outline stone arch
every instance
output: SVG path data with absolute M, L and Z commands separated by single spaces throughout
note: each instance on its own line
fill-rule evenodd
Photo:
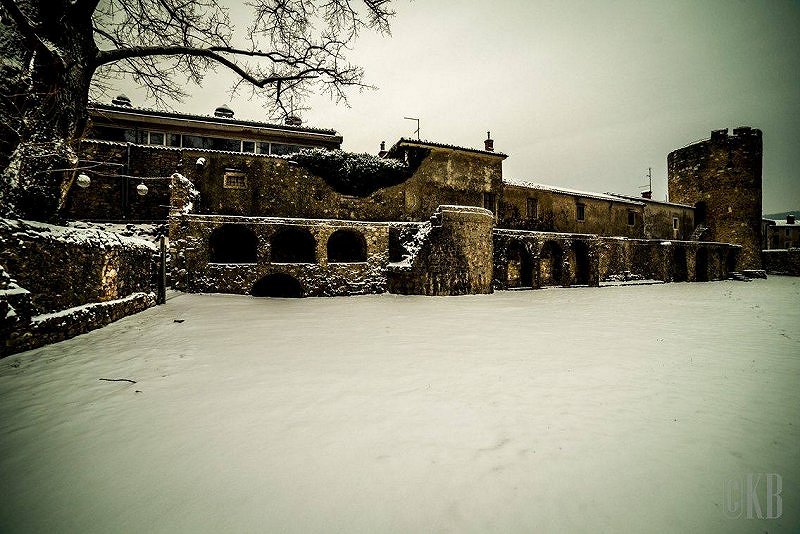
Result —
M 212 231 L 209 240 L 209 263 L 257 263 L 257 256 L 258 240 L 255 234 L 248 226 L 240 224 L 224 224 Z
M 251 290 L 251 296 L 260 297 L 299 298 L 304 296 L 303 288 L 299 281 L 294 277 L 286 273 L 274 273 L 266 276 L 257 281 L 253 286 Z
M 590 255 L 589 246 L 584 240 L 577 240 L 573 242 L 571 247 L 575 257 L 574 283 L 580 285 L 588 285 L 590 280 Z
M 674 282 L 686 282 L 688 279 L 688 271 L 686 249 L 681 246 L 677 246 L 673 249 L 672 256 L 672 278 Z
M 695 258 L 695 281 L 700 282 L 704 282 L 709 280 L 709 264 L 708 249 L 702 247 L 697 250 Z
M 327 245 L 327 257 L 329 263 L 339 263 L 362 262 L 367 261 L 367 248 L 366 241 L 362 233 L 358 231 L 350 229 L 338 229 L 328 238 Z
M 506 280 L 508 288 L 521 287 L 533 287 L 533 262 L 530 253 L 524 243 L 515 239 L 509 245 L 506 250 L 506 256 L 507 260 L 506 269 Z
M 539 273 L 540 285 L 561 285 L 562 266 L 564 255 L 561 245 L 555 241 L 551 240 L 545 242 L 540 252 Z
M 278 263 L 316 263 L 316 242 L 311 232 L 304 228 L 292 227 L 286 227 L 279 230 L 273 234 L 270 240 L 271 250 L 271 261 Z

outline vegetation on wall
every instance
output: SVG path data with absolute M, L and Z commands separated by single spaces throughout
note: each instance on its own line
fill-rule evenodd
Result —
M 292 155 L 291 160 L 296 162 L 310 172 L 320 177 L 328 183 L 333 189 L 342 194 L 365 197 L 379 189 L 399 184 L 408 179 L 413 173 L 409 166 L 398 160 L 390 158 L 383 158 L 364 153 L 360 154 L 350 153 L 339 150 L 313 149 L 304 149 Z

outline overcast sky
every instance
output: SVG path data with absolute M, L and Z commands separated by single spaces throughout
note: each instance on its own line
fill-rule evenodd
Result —
M 595 2 L 518 0 L 420 0 L 397 2 L 391 37 L 362 34 L 349 58 L 365 68 L 367 81 L 380 89 L 351 95 L 349 108 L 331 103 L 326 97 L 311 99 L 312 109 L 301 115 L 306 125 L 337 129 L 344 137 L 344 150 L 377 153 L 381 139 L 391 145 L 401 136 L 411 137 L 416 125 L 402 117 L 420 117 L 422 139 L 471 147 L 481 147 L 489 129 L 497 150 L 510 155 L 504 164 L 504 177 L 582 189 L 637 194 L 646 187 L 648 166 L 653 168 L 654 198 L 664 199 L 666 194 L 666 158 L 669 151 L 708 137 L 712 129 L 748 125 L 764 130 L 763 207 L 765 213 L 800 208 L 800 1 L 679 0 L 659 1 L 628 0 Z M 239 118 L 262 119 L 265 115 L 260 103 L 240 98 L 230 103 L 226 90 L 233 78 L 221 70 L 175 109 L 195 113 L 211 113 L 216 106 L 228 102 Z M 138 105 L 144 105 L 144 91 L 123 83 L 118 86 Z

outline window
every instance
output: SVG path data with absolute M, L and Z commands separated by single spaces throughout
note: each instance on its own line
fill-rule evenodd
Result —
M 203 137 L 203 148 L 213 150 L 230 151 L 239 152 L 241 149 L 241 140 L 223 138 L 207 137 Z
M 202 137 L 193 135 L 182 135 L 182 146 L 185 148 L 203 148 L 203 141 Z
M 785 228 L 785 236 L 790 238 L 791 232 L 790 228 Z
M 267 142 L 259 142 L 257 145 L 258 149 L 258 153 L 263 154 L 269 154 L 270 152 L 269 147 L 269 143 Z
M 631 210 L 628 210 L 627 217 L 627 223 L 630 227 L 635 225 L 635 211 Z
M 673 229 L 679 229 L 679 220 L 677 217 L 673 217 L 672 221 L 672 225 Z
M 164 145 L 165 137 L 164 133 L 160 132 L 149 132 L 149 139 L 148 144 L 155 145 Z
M 539 214 L 538 213 L 538 198 L 527 198 L 527 218 L 538 218 Z
M 255 142 L 253 141 L 242 141 L 242 146 L 241 151 L 244 152 L 254 153 L 255 151 Z
M 169 133 L 171 134 L 167 134 L 167 145 L 169 146 L 176 147 L 180 147 L 181 145 L 181 135 L 179 134 L 175 134 Z
M 578 221 L 584 221 L 585 219 L 585 204 L 581 203 L 577 203 L 576 206 L 576 217 Z
M 300 147 L 295 145 L 291 145 L 278 143 L 272 143 L 270 153 L 274 155 L 286 155 L 294 153 L 299 151 Z
M 483 207 L 493 212 L 495 211 L 496 198 L 496 194 L 489 192 L 483 192 Z
M 226 170 L 224 177 L 223 187 L 227 189 L 243 189 L 247 187 L 247 181 L 246 176 L 243 172 L 239 171 L 231 170 Z

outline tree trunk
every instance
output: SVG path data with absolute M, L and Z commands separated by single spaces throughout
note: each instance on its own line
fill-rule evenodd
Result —
M 75 174 L 78 144 L 86 125 L 89 88 L 95 68 L 94 61 L 97 51 L 92 32 L 91 13 L 82 12 L 67 0 L 58 1 L 63 17 L 53 16 L 58 7 L 45 0 L 31 2 L 25 13 L 36 26 L 37 33 L 48 46 L 31 46 L 28 38 L 13 27 L 9 28 L 15 38 L 17 75 L 3 81 L 2 111 L 9 120 L 4 124 L 0 160 L 4 166 L 0 186 L 0 215 L 59 223 L 67 192 Z

